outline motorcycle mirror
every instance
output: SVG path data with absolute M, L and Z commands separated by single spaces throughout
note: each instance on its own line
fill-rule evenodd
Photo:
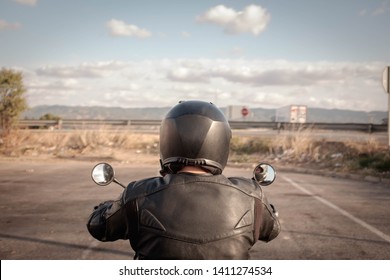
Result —
M 115 173 L 113 168 L 110 164 L 106 163 L 98 163 L 92 170 L 92 179 L 97 185 L 101 186 L 105 186 L 113 182 L 117 183 L 119 185 L 124 188 L 126 188 L 126 186 L 124 185 L 115 178 Z
M 97 185 L 101 186 L 105 186 L 113 182 L 115 178 L 115 173 L 113 168 L 110 164 L 106 163 L 98 163 L 92 170 L 92 179 Z
M 276 172 L 274 168 L 270 165 L 265 163 L 260 163 L 254 168 L 253 175 L 253 179 L 258 182 L 261 186 L 267 186 L 273 183 L 276 178 Z

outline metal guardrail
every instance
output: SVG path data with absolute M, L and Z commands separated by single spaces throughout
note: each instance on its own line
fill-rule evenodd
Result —
M 308 124 L 302 124 L 298 125 L 298 127 L 303 128 L 311 128 L 315 130 L 330 130 L 353 131 L 357 131 L 370 133 L 379 132 L 387 132 L 388 128 L 387 124 L 370 124 L 364 123 L 366 124 L 352 123 L 314 123 L 310 124 L 306 123 Z M 294 124 L 283 124 L 279 124 L 279 125 L 287 127 L 287 129 L 291 129 L 292 125 L 294 129 Z M 297 127 L 296 125 L 295 123 L 295 128 Z
M 104 120 L 82 119 L 67 119 L 63 120 L 19 120 L 19 126 L 23 128 L 24 127 L 36 127 L 65 126 L 112 126 L 119 125 L 123 126 L 136 125 L 160 125 L 161 120 Z
M 112 120 L 70 119 L 58 120 L 60 121 L 52 120 L 20 120 L 18 124 L 19 128 L 26 129 L 37 129 L 41 128 L 54 129 L 70 129 L 119 128 L 125 129 L 132 126 L 134 127 L 145 126 L 160 126 L 162 120 Z M 356 131 L 371 133 L 380 132 L 387 132 L 388 128 L 387 124 L 369 124 L 347 123 L 308 123 L 302 124 L 269 122 L 247 121 L 229 121 L 230 125 L 232 129 L 244 129 L 255 128 L 264 129 L 285 130 L 289 130 L 301 128 L 305 129 L 308 128 L 318 130 L 333 130 Z

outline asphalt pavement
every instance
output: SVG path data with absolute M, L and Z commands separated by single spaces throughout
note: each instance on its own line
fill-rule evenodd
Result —
M 33 260 L 132 259 L 134 254 L 127 240 L 104 243 L 94 240 L 87 231 L 85 224 L 94 206 L 102 201 L 115 198 L 122 192 L 122 187 L 113 184 L 107 187 L 99 187 L 91 181 L 90 172 L 96 162 L 92 161 L 60 160 L 56 161 L 0 160 L 0 256 L 1 260 Z M 282 230 L 278 238 L 268 243 L 258 242 L 251 250 L 251 259 L 286 260 L 333 260 L 360 259 L 367 260 L 390 259 L 390 187 L 382 182 L 372 182 L 322 176 L 278 170 L 276 183 L 264 188 L 269 199 L 278 209 Z M 131 164 L 113 163 L 117 178 L 124 183 L 146 177 L 158 175 L 158 164 L 154 165 L 135 166 Z M 226 176 L 239 176 L 250 177 L 252 172 L 251 168 L 239 168 L 229 167 L 225 169 Z

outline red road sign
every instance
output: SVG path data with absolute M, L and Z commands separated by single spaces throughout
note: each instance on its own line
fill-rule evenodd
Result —
M 246 117 L 249 113 L 249 112 L 248 108 L 244 107 L 241 109 L 241 113 L 243 117 Z

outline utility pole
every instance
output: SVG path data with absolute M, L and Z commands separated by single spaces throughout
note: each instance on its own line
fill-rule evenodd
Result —
M 384 68 L 382 80 L 385 91 L 387 93 L 388 97 L 388 117 L 387 121 L 388 125 L 388 141 L 389 151 L 390 149 L 390 66 L 388 66 Z

